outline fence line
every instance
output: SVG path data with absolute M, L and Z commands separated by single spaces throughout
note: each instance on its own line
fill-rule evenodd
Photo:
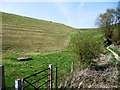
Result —
M 15 82 L 15 90 L 24 90 L 24 89 L 29 87 L 30 86 L 34 88 L 34 90 L 38 90 L 46 84 L 48 84 L 48 87 L 47 85 L 46 89 L 51 90 L 53 90 L 53 78 L 51 77 L 53 77 L 52 73 L 53 75 L 52 64 L 49 64 L 49 67 L 43 70 L 28 76 L 21 79 L 16 79 Z M 48 70 L 48 74 L 43 76 L 43 77 L 40 78 L 36 80 L 30 81 L 26 79 L 28 79 L 42 73 L 46 71 Z M 55 83 L 54 86 L 55 84 L 54 88 L 57 90 L 57 66 L 55 69 Z M 38 86 L 35 86 L 34 84 L 41 80 L 45 79 L 46 78 L 48 79 L 44 81 L 46 82 L 44 82 Z M 29 84 L 25 86 L 25 83 Z

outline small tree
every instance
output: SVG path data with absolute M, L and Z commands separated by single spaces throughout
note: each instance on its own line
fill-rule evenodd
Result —
M 116 16 L 117 17 L 117 21 L 115 21 L 119 24 L 115 24 L 118 26 L 116 26 L 118 31 L 118 40 L 120 40 L 120 6 L 118 6 Z M 119 1 L 119 3 L 120 3 L 120 2 Z
M 118 8 L 116 9 L 107 9 L 105 13 L 99 15 L 99 16 L 96 21 L 96 25 L 98 25 L 102 30 L 103 31 L 106 38 L 107 45 L 108 45 L 112 44 L 113 32 L 115 28 L 119 25 L 120 21 L 120 9 Z

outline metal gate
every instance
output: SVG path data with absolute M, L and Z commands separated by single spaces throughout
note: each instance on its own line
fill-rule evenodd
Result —
M 15 80 L 15 89 L 18 90 L 42 90 L 40 89 L 45 90 L 52 90 L 53 88 L 53 84 L 54 84 L 54 87 L 56 90 L 57 88 L 57 67 L 55 67 L 55 71 L 52 70 L 52 66 L 50 63 L 49 67 L 43 70 L 28 76 L 20 79 Z M 54 74 L 54 78 L 53 77 L 53 72 Z M 53 83 L 53 79 L 54 81 L 54 83 Z

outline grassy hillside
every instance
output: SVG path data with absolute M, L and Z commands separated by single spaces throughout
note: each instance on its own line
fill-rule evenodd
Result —
M 68 47 L 62 51 L 52 53 L 42 54 L 26 54 L 20 53 L 14 54 L 16 53 L 12 54 L 3 54 L 3 63 L 5 67 L 5 80 L 7 88 L 13 88 L 14 86 L 14 80 L 18 78 L 22 78 L 26 76 L 30 75 L 41 70 L 43 70 L 48 67 L 49 64 L 51 64 L 54 66 L 52 67 L 58 66 L 58 87 L 61 84 L 65 85 L 64 83 L 66 80 L 67 79 L 71 78 L 69 77 L 71 72 L 72 62 L 73 64 L 73 68 L 74 70 L 72 71 L 76 72 L 78 69 L 78 65 L 80 61 L 73 51 L 70 50 L 72 49 Z M 80 30 L 79 35 L 84 37 L 85 34 L 89 35 L 88 34 L 90 33 L 91 34 L 95 37 L 99 37 L 101 35 L 95 32 L 97 31 L 93 30 L 90 30 L 88 33 L 87 29 L 86 31 L 81 31 Z M 26 56 L 34 58 L 32 59 L 34 60 L 26 61 L 17 61 L 16 58 L 21 56 Z
M 86 83 L 82 86 L 88 89 L 89 85 L 94 85 L 94 82 L 91 81 L 97 81 L 96 80 L 100 81 L 99 85 L 101 85 L 101 82 L 106 84 L 113 85 L 111 82 L 111 78 L 110 80 L 107 75 L 111 72 L 107 69 L 111 69 L 111 63 L 108 68 L 105 68 L 102 72 L 108 71 L 106 75 L 102 74 L 104 76 L 103 79 L 99 79 L 99 75 L 101 75 L 101 69 L 99 71 L 99 65 L 102 63 L 103 67 L 101 65 L 100 67 L 104 68 L 105 64 L 105 66 L 110 63 L 108 59 L 111 59 L 105 56 L 105 58 L 101 56 L 101 52 L 105 54 L 106 54 L 105 49 L 102 42 L 103 34 L 99 33 L 96 29 L 75 29 L 71 27 L 62 24 L 56 23 L 49 21 L 45 21 L 17 15 L 5 13 L 2 13 L 2 26 L 3 42 L 2 44 L 3 48 L 3 58 L 2 56 L 3 63 L 5 67 L 5 83 L 7 88 L 10 89 L 14 88 L 14 83 L 15 79 L 24 77 L 32 74 L 39 71 L 43 70 L 48 67 L 49 63 L 53 65 L 53 67 L 58 66 L 58 86 L 60 85 L 64 87 L 65 85 L 69 85 L 67 88 L 71 87 L 69 86 L 75 86 L 70 84 L 79 84 L 78 88 L 80 85 L 82 80 Z M 17 57 L 21 57 L 22 56 L 27 56 L 32 58 L 34 60 L 26 61 L 20 61 L 16 60 Z M 91 64 L 91 68 L 89 72 L 87 70 L 88 74 L 84 73 L 84 70 L 85 70 L 86 73 L 86 69 L 82 70 L 81 66 L 85 64 L 85 67 L 89 67 Z M 81 70 L 85 76 L 85 78 L 83 74 L 83 76 L 78 76 Z M 116 67 L 113 67 L 113 71 L 115 71 Z M 49 52 L 45 54 L 40 54 L 45 52 Z M 95 85 L 97 85 L 97 82 L 95 82 Z M 94 89 L 95 87 L 90 86 Z M 91 72 L 95 72 L 96 73 L 91 73 Z M 86 75 L 87 75 L 89 76 L 87 78 Z M 115 81 L 115 85 L 117 86 L 116 83 Z M 76 51 L 78 51 L 77 53 L 76 55 Z M 98 59 L 95 57 L 99 57 Z M 93 60 L 94 58 L 94 62 L 92 62 Z M 38 84 L 40 84 L 39 81 Z M 106 63 L 103 62 L 105 61 Z
M 3 36 L 2 40 L 3 58 L 2 56 L 3 63 L 5 67 L 5 79 L 6 87 L 9 88 L 9 89 L 14 87 L 14 80 L 18 78 L 22 78 L 29 75 L 44 69 L 50 64 L 52 64 L 54 68 L 57 65 L 59 68 L 59 81 L 61 81 L 62 77 L 67 75 L 68 76 L 70 72 L 71 62 L 76 58 L 72 58 L 73 56 L 66 52 L 64 52 L 63 48 L 64 49 L 69 44 L 70 38 L 73 33 L 76 32 L 74 28 L 61 24 L 52 22 L 35 19 L 32 18 L 15 15 L 14 14 L 2 13 L 2 34 Z M 32 59 L 34 60 L 20 62 L 22 61 L 17 61 L 16 58 L 22 56 L 26 56 L 34 58 Z M 58 49 L 59 51 L 59 52 L 50 53 L 44 54 L 42 55 L 41 53 L 57 51 Z M 62 53 L 60 50 L 63 50 L 63 51 Z
M 2 25 L 3 43 L 3 52 L 16 53 L 29 53 L 40 52 L 44 52 L 60 50 L 67 46 L 69 41 L 70 35 L 74 32 L 74 28 L 72 28 L 68 26 L 62 24 L 56 23 L 49 21 L 40 20 L 32 18 L 22 16 L 14 15 L 15 14 L 2 13 Z

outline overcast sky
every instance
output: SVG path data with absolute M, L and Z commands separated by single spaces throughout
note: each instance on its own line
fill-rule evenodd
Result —
M 118 2 L 117 1 L 115 2 L 83 2 L 78 1 L 76 2 L 57 2 L 53 1 L 55 2 L 2 2 L 0 6 L 1 11 L 11 13 L 35 18 L 40 19 L 51 21 L 61 23 L 77 28 L 88 28 L 95 27 L 95 21 L 99 14 L 105 12 L 107 8 L 116 8 L 118 6 Z

